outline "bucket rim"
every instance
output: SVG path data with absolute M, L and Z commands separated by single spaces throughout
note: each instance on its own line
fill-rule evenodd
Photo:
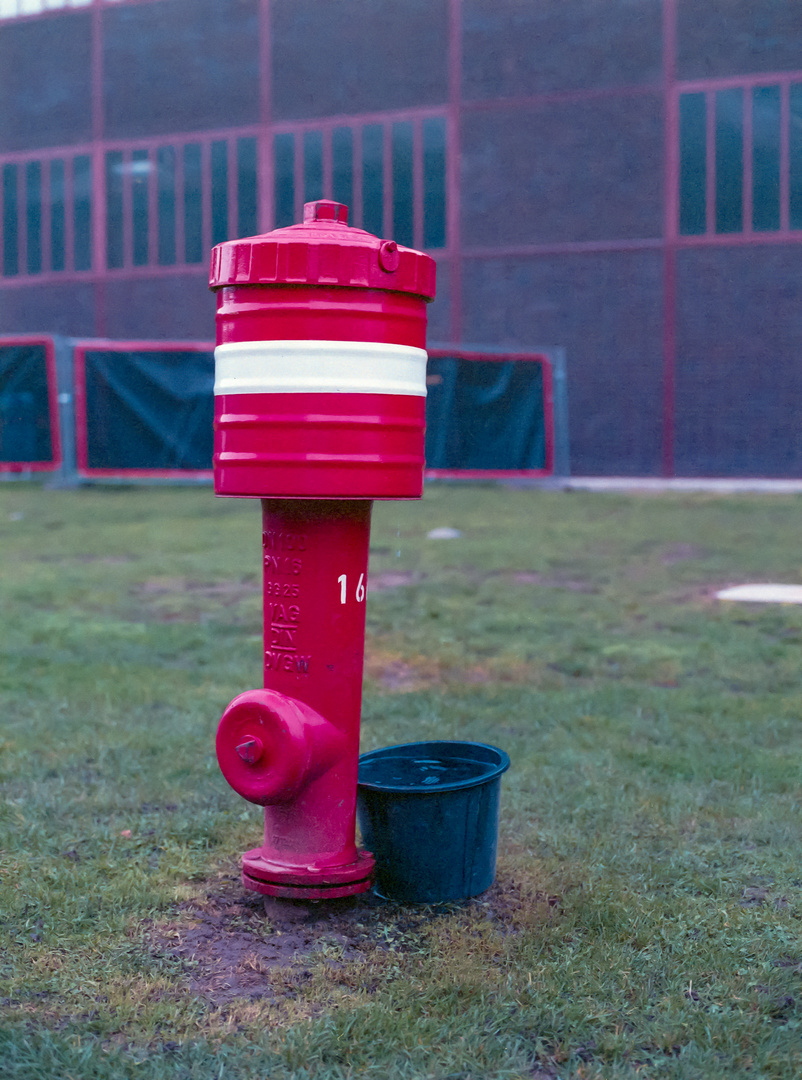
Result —
M 428 787 L 381 783 L 358 780 L 357 787 L 364 790 L 387 793 L 394 793 L 412 796 L 436 796 L 445 792 L 463 790 L 488 784 L 498 779 L 509 769 L 511 762 L 509 755 L 503 750 L 490 744 L 475 741 L 453 740 L 423 740 L 378 748 L 360 755 L 359 763 L 387 755 L 390 756 L 393 751 L 405 751 L 442 746 L 476 748 L 490 751 L 499 757 L 497 763 L 487 762 L 490 767 L 490 771 L 478 777 L 439 784 L 435 787 Z

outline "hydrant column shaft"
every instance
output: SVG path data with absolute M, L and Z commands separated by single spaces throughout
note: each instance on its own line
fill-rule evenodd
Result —
M 366 500 L 263 500 L 264 626 L 264 686 L 309 705 L 343 735 L 335 760 L 322 776 L 308 784 L 291 804 L 283 803 L 265 807 L 265 844 L 255 861 L 250 851 L 246 857 L 246 872 L 254 872 L 248 863 L 278 860 L 287 865 L 318 868 L 355 863 L 357 856 L 354 835 L 357 771 L 365 629 L 365 602 L 368 566 L 371 502 Z

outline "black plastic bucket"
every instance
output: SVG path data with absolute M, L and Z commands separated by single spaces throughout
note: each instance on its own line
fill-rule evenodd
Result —
M 375 855 L 377 867 L 376 889 L 380 895 L 397 900 L 430 903 L 464 898 L 484 892 L 494 881 L 498 838 L 501 776 L 511 764 L 506 752 L 483 743 L 436 741 L 390 746 L 362 755 L 359 760 L 358 817 L 365 846 Z

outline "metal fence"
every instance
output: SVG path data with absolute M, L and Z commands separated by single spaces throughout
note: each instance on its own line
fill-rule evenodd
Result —
M 209 481 L 212 476 L 214 348 L 211 342 L 74 340 L 60 337 L 20 336 L 0 339 L 0 473 L 15 474 L 43 471 L 57 473 L 64 484 L 85 481 Z M 431 347 L 428 377 L 426 454 L 428 478 L 533 478 L 568 473 L 564 352 L 508 353 L 499 350 Z

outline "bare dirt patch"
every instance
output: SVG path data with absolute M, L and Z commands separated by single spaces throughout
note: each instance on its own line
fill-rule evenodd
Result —
M 411 692 L 426 689 L 430 689 L 443 684 L 444 680 L 441 666 L 436 658 L 417 656 L 403 656 L 399 653 L 376 647 L 369 638 L 366 642 L 364 668 L 366 677 L 382 688 L 394 692 Z
M 315 902 L 272 899 L 244 890 L 237 874 L 230 873 L 210 885 L 204 895 L 179 904 L 174 920 L 146 926 L 147 943 L 153 955 L 181 962 L 187 977 L 187 990 L 207 1000 L 213 1006 L 223 1006 L 236 999 L 275 1000 L 292 995 L 322 966 L 334 973 L 378 955 L 427 952 L 426 930 L 436 920 L 456 916 L 460 933 L 489 922 L 500 934 L 517 933 L 534 920 L 549 917 L 559 904 L 558 898 L 532 892 L 504 875 L 481 896 L 453 904 L 403 906 L 370 894 L 336 900 Z
M 673 604 L 711 606 L 716 606 L 721 608 L 734 607 L 734 605 L 719 599 L 716 593 L 731 586 L 731 582 L 711 584 L 702 583 L 667 593 L 663 599 Z M 748 608 L 760 609 L 761 605 L 749 603 Z
M 525 661 L 500 658 L 483 664 L 476 663 L 463 667 L 444 663 L 436 657 L 405 656 L 378 648 L 368 640 L 366 644 L 365 671 L 367 678 L 384 690 L 394 693 L 406 693 L 456 685 L 480 685 L 495 681 L 522 684 L 531 682 L 535 675 L 530 666 Z
M 81 554 L 72 555 L 58 554 L 36 555 L 37 562 L 48 563 L 62 563 L 77 562 L 81 564 L 90 564 L 97 563 L 105 565 L 124 565 L 136 561 L 133 555 L 115 555 Z
M 706 555 L 705 550 L 697 545 L 683 542 L 678 542 L 665 546 L 661 553 L 660 559 L 663 565 L 668 566 L 674 565 L 678 563 L 700 559 Z
M 149 579 L 136 586 L 132 591 L 134 595 L 147 597 L 170 596 L 193 596 L 205 599 L 214 599 L 225 605 L 238 602 L 259 592 L 259 586 L 254 578 L 245 578 L 239 581 L 226 581 L 214 583 L 204 583 L 178 577 Z
M 581 593 L 595 594 L 600 591 L 599 583 L 565 574 L 558 569 L 546 574 L 539 571 L 510 568 L 496 569 L 485 571 L 473 566 L 451 567 L 449 573 L 454 581 L 466 581 L 478 587 L 488 582 L 500 582 L 518 585 L 532 585 L 540 588 L 562 590 Z
M 598 592 L 598 587 L 587 581 L 558 577 L 560 576 L 550 577 L 533 571 L 512 571 L 508 572 L 516 584 L 531 584 L 546 588 L 561 589 L 569 591 L 591 594 Z
M 423 580 L 424 575 L 413 571 L 381 571 L 369 573 L 367 588 L 368 593 L 384 591 L 406 586 L 418 584 Z
M 245 891 L 234 875 L 209 890 L 206 897 L 181 903 L 176 921 L 152 927 L 149 936 L 152 953 L 184 962 L 189 990 L 219 1007 L 237 998 L 255 999 L 279 999 L 288 989 L 287 981 L 270 977 L 279 973 L 292 973 L 290 982 L 301 983 L 312 976 L 308 966 L 314 954 L 335 966 L 363 958 L 370 939 L 364 928 L 357 923 L 355 900 L 310 902 L 276 901 Z
M 227 619 L 232 617 L 231 609 L 248 600 L 261 601 L 261 586 L 254 574 L 241 579 L 218 582 L 202 582 L 180 577 L 161 577 L 148 579 L 132 588 L 130 594 L 146 612 L 149 619 L 164 622 L 196 621 L 206 615 L 220 609 L 228 610 Z

